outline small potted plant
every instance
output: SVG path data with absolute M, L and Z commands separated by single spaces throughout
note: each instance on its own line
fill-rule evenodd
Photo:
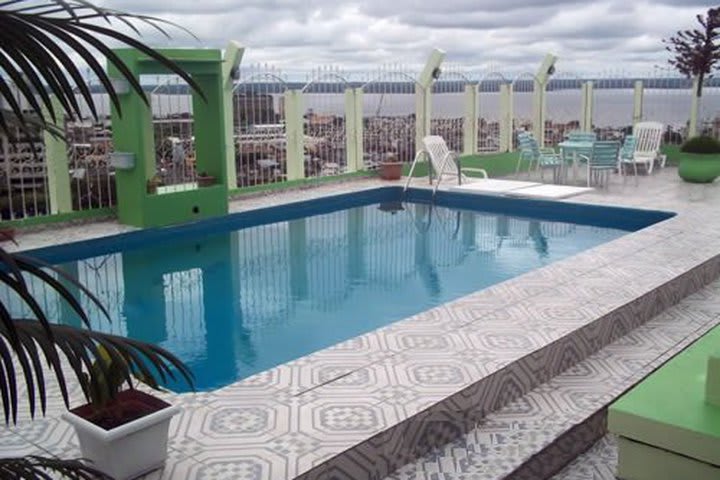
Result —
M 402 167 L 403 163 L 398 161 L 396 153 L 388 153 L 385 158 L 383 162 L 380 163 L 380 175 L 382 179 L 387 180 L 399 180 L 402 175 Z
M 6 227 L 0 226 L 0 242 L 6 241 L 10 241 L 14 242 L 15 240 L 15 236 L 16 232 L 14 228 L 10 227 Z
M 681 147 L 680 160 L 678 171 L 679 176 L 685 181 L 693 183 L 712 183 L 720 174 L 720 143 L 715 138 L 708 136 L 699 136 L 688 139 Z
M 157 174 L 150 178 L 147 182 L 147 193 L 149 194 L 153 194 L 157 193 L 157 188 L 162 185 L 163 185 L 162 178 L 158 175 Z
M 83 458 L 91 461 L 93 466 L 117 480 L 132 479 L 164 466 L 167 456 L 168 431 L 171 418 L 180 411 L 180 406 L 171 405 L 163 400 L 134 388 L 128 373 L 155 389 L 159 388 L 153 377 L 145 375 L 137 364 L 131 365 L 116 353 L 111 356 L 108 350 L 99 345 L 96 360 L 92 365 L 90 375 L 85 375 L 82 383 L 89 393 L 90 402 L 63 413 L 63 418 L 75 427 Z M 181 368 L 180 372 L 192 386 L 189 371 Z M 121 390 L 121 386 L 126 382 L 130 388 Z
M 199 187 L 206 187 L 214 185 L 216 180 L 214 176 L 210 175 L 206 172 L 202 171 L 204 172 L 200 172 L 197 176 L 197 182 Z

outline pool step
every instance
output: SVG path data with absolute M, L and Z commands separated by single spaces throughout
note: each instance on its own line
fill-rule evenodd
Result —
M 549 478 L 605 435 L 607 407 L 624 392 L 720 322 L 720 311 L 717 299 L 720 295 L 720 281 L 717 281 L 665 311 L 533 390 L 480 420 L 470 432 L 397 470 L 386 480 L 485 479 L 539 480 Z

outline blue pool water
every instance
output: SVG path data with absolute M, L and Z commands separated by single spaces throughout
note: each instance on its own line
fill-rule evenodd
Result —
M 156 343 L 177 354 L 194 372 L 199 390 L 211 390 L 553 262 L 611 240 L 670 216 L 662 212 L 651 212 L 449 194 L 439 196 L 435 205 L 429 205 L 426 192 L 412 192 L 409 202 L 399 203 L 399 190 L 391 188 L 231 216 L 177 228 L 158 229 L 31 252 L 71 271 L 104 301 L 113 317 L 110 325 L 96 314 L 94 328 Z M 68 307 L 50 294 L 45 294 L 45 304 L 57 322 L 78 324 Z M 168 388 L 185 391 L 186 385 L 170 383 Z

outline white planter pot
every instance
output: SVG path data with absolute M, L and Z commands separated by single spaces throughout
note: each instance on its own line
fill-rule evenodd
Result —
M 76 428 L 83 458 L 93 461 L 92 466 L 108 474 L 117 480 L 130 480 L 163 466 L 167 457 L 168 430 L 171 418 L 181 410 L 176 404 L 163 409 L 110 430 L 106 430 L 71 412 L 64 412 L 62 417 Z

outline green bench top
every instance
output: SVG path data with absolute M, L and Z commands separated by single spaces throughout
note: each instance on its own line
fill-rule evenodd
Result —
M 609 409 L 608 427 L 611 432 L 627 438 L 715 465 L 720 465 L 720 407 L 705 403 L 705 386 L 707 366 L 710 355 L 717 355 L 720 350 L 720 327 L 716 327 L 615 402 Z

